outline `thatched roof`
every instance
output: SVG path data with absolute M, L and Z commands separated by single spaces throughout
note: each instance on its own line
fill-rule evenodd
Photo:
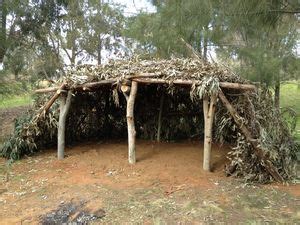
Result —
M 221 67 L 215 63 L 210 63 L 194 59 L 176 58 L 166 60 L 126 60 L 110 61 L 109 63 L 99 66 L 85 65 L 69 68 L 66 73 L 66 78 L 69 83 L 81 84 L 89 82 L 94 82 L 104 80 L 118 79 L 135 76 L 136 77 L 141 77 L 149 75 L 149 77 L 156 78 L 160 78 L 170 82 L 176 79 L 194 81 L 200 81 L 209 76 L 210 77 L 212 76 L 216 78 L 221 82 L 244 83 L 248 83 L 250 82 L 242 78 L 225 67 Z

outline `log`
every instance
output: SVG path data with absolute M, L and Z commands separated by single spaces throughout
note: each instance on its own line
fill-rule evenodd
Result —
M 48 88 L 38 89 L 33 92 L 37 94 L 39 93 L 43 93 L 54 92 L 58 90 L 60 88 L 58 87 L 50 87 Z
M 219 93 L 219 97 L 220 99 L 231 115 L 241 131 L 244 135 L 246 139 L 252 146 L 254 150 L 254 152 L 263 163 L 262 164 L 275 180 L 279 182 L 284 182 L 284 180 L 272 163 L 269 158 L 265 155 L 263 151 L 259 146 L 259 144 L 256 139 L 253 138 L 251 133 L 245 125 L 240 119 L 241 118 L 238 113 L 235 109 L 230 103 L 224 94 L 222 90 L 220 90 Z
M 165 95 L 163 93 L 160 99 L 160 105 L 158 118 L 158 122 L 157 135 L 157 142 L 160 142 L 161 131 L 162 117 L 163 110 L 164 100 Z
M 72 92 L 73 91 L 68 91 L 67 98 L 64 94 L 60 96 L 60 112 L 58 126 L 58 134 L 57 139 L 58 137 L 57 151 L 57 155 L 59 160 L 61 160 L 64 158 L 65 142 L 65 130 L 67 114 L 68 114 L 71 102 Z
M 134 108 L 135 100 L 137 92 L 138 87 L 138 83 L 133 81 L 131 87 L 131 89 L 130 94 L 128 98 L 126 98 L 127 102 L 126 116 L 127 118 L 128 138 L 128 159 L 130 164 L 135 164 L 136 160 L 135 152 L 136 146 L 135 147 L 136 139 L 136 133 L 134 121 Z M 125 92 L 124 95 L 126 96 Z
M 220 82 L 220 87 L 223 88 L 233 89 L 244 90 L 255 90 L 257 89 L 255 85 L 251 84 L 246 84 L 236 83 L 224 82 Z
M 110 85 L 116 82 L 118 80 L 114 79 L 110 79 L 106 80 L 103 80 L 96 82 L 87 83 L 75 86 L 74 89 L 77 90 L 92 90 L 94 88 L 98 88 L 99 86 L 106 85 Z
M 211 170 L 211 154 L 212 138 L 212 134 L 213 122 L 215 110 L 215 106 L 217 99 L 217 95 L 212 95 L 210 98 L 206 97 L 203 100 L 203 105 L 204 121 L 205 125 L 204 134 L 204 141 L 203 164 L 203 168 L 206 172 Z
M 195 83 L 197 84 L 201 84 L 201 81 L 196 81 L 178 79 L 171 81 L 170 81 L 163 79 L 153 79 L 134 78 L 131 80 L 138 82 L 138 83 L 151 84 L 167 84 L 171 83 L 181 85 L 191 85 Z M 256 86 L 251 84 L 229 83 L 231 82 L 220 82 L 220 87 L 223 88 L 235 89 L 242 90 L 256 90 Z
M 191 85 L 195 83 L 200 85 L 201 81 L 197 81 L 197 82 L 189 80 L 175 79 L 177 80 L 169 81 L 164 79 L 152 78 L 143 78 L 141 74 L 138 78 L 128 78 L 129 80 L 137 82 L 143 84 L 169 84 L 171 83 L 179 85 Z M 103 85 L 111 85 L 118 81 L 116 80 L 118 79 L 112 79 L 108 80 L 103 80 L 101 81 L 82 84 L 74 87 L 72 88 L 78 91 L 93 91 L 97 88 Z M 256 86 L 252 84 L 244 84 L 236 83 L 224 82 L 220 82 L 220 88 L 224 88 L 249 91 L 252 90 L 256 90 Z M 35 93 L 44 93 L 57 91 L 61 87 L 50 87 L 52 88 L 40 89 L 35 90 Z

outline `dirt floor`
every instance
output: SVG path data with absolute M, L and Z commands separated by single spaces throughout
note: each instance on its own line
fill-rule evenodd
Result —
M 209 223 L 253 223 L 258 222 L 296 223 L 300 222 L 300 185 L 264 185 L 247 184 L 236 179 L 225 177 L 223 170 L 226 159 L 226 154 L 229 150 L 228 146 L 213 145 L 213 173 L 207 173 L 202 170 L 202 143 L 197 142 L 163 143 L 159 144 L 140 140 L 137 144 L 137 165 L 129 165 L 127 159 L 127 145 L 125 141 L 83 143 L 68 147 L 66 151 L 67 157 L 61 161 L 56 160 L 56 149 L 51 149 L 23 159 L 10 165 L 5 160 L 0 158 L 0 224 L 58 224 L 72 222 L 79 224 L 88 222 L 92 224 L 107 223 L 119 224 L 124 223 L 168 224 L 179 223 L 190 223 L 194 224 Z

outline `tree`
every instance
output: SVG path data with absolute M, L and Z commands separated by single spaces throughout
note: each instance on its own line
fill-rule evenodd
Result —
M 15 80 L 19 80 L 19 75 L 20 73 L 23 69 L 25 65 L 24 49 L 23 49 L 20 47 L 13 49 L 13 51 L 8 52 L 5 56 L 3 62 L 6 68 L 8 68 L 14 74 L 15 78 Z
M 6 20 L 7 12 L 6 5 L 4 0 L 0 0 L 0 64 L 3 60 L 3 58 L 6 51 Z
M 285 65 L 288 58 L 292 57 L 297 39 L 297 17 L 292 13 L 285 12 L 293 12 L 293 5 L 288 2 L 277 0 L 265 0 L 261 1 L 230 1 L 222 2 L 221 5 L 224 11 L 220 11 L 220 19 L 225 22 L 223 26 L 227 34 L 223 40 L 230 45 L 223 47 L 219 45 L 219 50 L 227 53 L 230 58 L 240 61 L 240 69 L 241 74 L 246 74 L 248 78 L 265 84 L 269 86 L 273 86 L 275 91 L 275 105 L 279 108 L 280 85 L 280 81 L 288 77 L 290 72 Z

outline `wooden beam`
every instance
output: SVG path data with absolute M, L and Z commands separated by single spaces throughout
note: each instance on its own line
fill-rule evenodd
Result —
M 160 73 L 137 73 L 139 74 L 129 75 L 125 76 L 126 79 L 142 78 L 150 78 L 157 77 L 155 78 L 162 76 L 162 74 Z
M 134 119 L 134 107 L 136 95 L 137 94 L 138 84 L 137 82 L 133 81 L 131 87 L 130 93 L 128 97 L 126 93 L 123 93 L 126 98 L 127 102 L 126 116 L 127 120 L 128 136 L 128 159 L 130 164 L 135 164 L 136 160 L 135 152 L 136 148 L 136 133 Z
M 128 78 L 129 80 L 137 82 L 143 84 L 171 84 L 169 83 L 180 85 L 192 85 L 195 83 L 197 84 L 201 84 L 201 81 L 193 81 L 189 80 L 177 79 L 171 81 L 163 79 L 155 78 L 149 78 L 142 77 L 144 75 L 142 73 L 139 77 L 143 78 L 136 78 L 137 76 L 132 76 L 132 78 Z M 79 85 L 72 87 L 74 89 L 80 91 L 94 91 L 94 89 L 99 87 L 103 85 L 111 85 L 118 81 L 116 80 L 118 79 L 112 79 L 108 80 L 104 80 L 96 82 L 87 83 Z M 233 89 L 240 90 L 256 90 L 256 86 L 252 84 L 244 84 L 236 83 L 224 82 L 220 82 L 220 87 L 223 88 Z M 35 90 L 35 93 L 44 93 L 57 91 L 60 87 L 50 87 L 52 88 L 40 89 Z
M 263 164 L 266 169 L 272 176 L 276 181 L 280 182 L 284 182 L 284 180 L 272 163 L 269 158 L 265 155 L 263 151 L 259 146 L 259 144 L 256 139 L 253 138 L 251 133 L 242 121 L 240 116 L 233 106 L 230 103 L 222 91 L 221 89 L 219 92 L 219 97 L 222 102 L 229 112 L 233 118 L 235 122 L 244 135 L 246 139 L 252 146 L 254 150 L 254 152 L 263 163 Z
M 255 85 L 251 84 L 246 84 L 236 83 L 224 82 L 220 82 L 220 87 L 223 88 L 233 89 L 242 90 L 255 90 L 257 89 Z
M 73 91 L 68 91 L 67 98 L 65 94 L 62 94 L 60 97 L 60 110 L 58 126 L 58 134 L 57 139 L 58 137 L 57 150 L 57 155 L 59 160 L 61 160 L 64 158 L 65 144 L 65 130 L 67 114 L 68 114 L 71 102 L 72 92 Z
M 211 170 L 211 156 L 212 136 L 212 132 L 215 109 L 215 105 L 217 100 L 217 95 L 213 95 L 209 97 L 211 98 L 205 97 L 203 100 L 203 110 L 205 127 L 204 132 L 204 142 L 203 161 L 203 168 L 206 172 Z
M 114 79 L 110 79 L 106 80 L 102 80 L 100 81 L 87 83 L 75 86 L 74 89 L 77 90 L 82 90 L 87 91 L 85 90 L 96 88 L 103 85 L 110 85 L 116 82 L 118 80 Z
M 60 88 L 58 87 L 50 87 L 48 88 L 38 89 L 33 92 L 37 94 L 41 93 L 45 93 L 54 92 L 58 90 Z
M 60 95 L 62 91 L 63 91 L 66 86 L 66 84 L 62 84 L 56 91 L 56 92 L 51 98 L 44 106 L 40 108 L 38 117 L 42 116 L 40 115 L 45 115 L 46 113 L 53 104 L 55 101 Z
M 195 81 L 178 79 L 171 81 L 170 81 L 163 79 L 159 79 L 153 78 L 151 79 L 135 78 L 131 80 L 141 83 L 148 84 L 168 84 L 173 83 L 171 84 L 186 85 L 193 85 L 194 83 L 199 84 L 201 84 L 201 81 Z M 220 87 L 223 88 L 235 89 L 242 90 L 256 90 L 256 86 L 251 84 L 244 84 L 225 82 L 220 82 Z

